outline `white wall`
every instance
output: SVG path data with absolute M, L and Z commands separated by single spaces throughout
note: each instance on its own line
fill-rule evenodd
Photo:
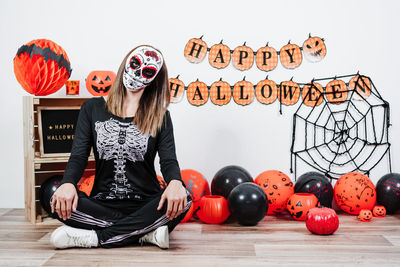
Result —
M 0 70 L 2 83 L 0 112 L 2 119 L 0 146 L 0 207 L 22 208 L 24 204 L 22 109 L 22 96 L 27 94 L 15 80 L 12 61 L 19 47 L 31 40 L 41 38 L 51 39 L 59 44 L 67 51 L 73 70 L 71 79 L 80 80 L 82 85 L 88 73 L 96 69 L 107 69 L 116 71 L 125 54 L 136 45 L 147 43 L 159 48 L 164 54 L 171 78 L 180 75 L 186 85 L 197 78 L 209 84 L 221 78 L 232 84 L 246 76 L 247 80 L 255 83 L 264 78 L 266 73 L 255 68 L 242 73 L 231 65 L 222 71 L 212 68 L 206 60 L 199 64 L 191 64 L 183 57 L 183 50 L 188 39 L 202 35 L 209 46 L 222 40 L 232 49 L 246 41 L 248 46 L 256 49 L 268 42 L 278 50 L 289 41 L 301 45 L 310 33 L 325 38 L 328 52 L 324 60 L 315 64 L 304 61 L 300 67 L 294 70 L 286 70 L 279 64 L 275 70 L 269 73 L 269 77 L 277 82 L 289 79 L 293 76 L 295 81 L 308 82 L 314 77 L 326 77 L 354 73 L 358 71 L 371 77 L 381 94 L 391 105 L 391 118 L 393 125 L 390 130 L 392 149 L 393 170 L 400 173 L 400 142 L 400 106 L 396 101 L 400 96 L 398 74 L 400 58 L 397 47 L 400 43 L 398 28 L 400 21 L 397 12 L 400 6 L 399 1 L 183 1 L 49 1 L 7 1 L 0 2 Z M 285 108 L 282 117 L 278 112 L 278 103 L 265 106 L 255 101 L 244 108 L 232 102 L 223 108 L 209 103 L 201 107 L 194 107 L 184 100 L 170 107 L 174 123 L 178 157 L 182 169 L 192 168 L 202 172 L 209 181 L 220 168 L 229 164 L 236 164 L 245 167 L 254 177 L 264 170 L 277 169 L 289 174 L 292 116 L 296 107 Z M 370 177 L 375 183 L 387 170 L 386 159 Z M 64 95 L 66 89 L 62 88 L 56 95 Z M 88 95 L 85 88 L 81 86 L 82 95 Z M 305 167 L 300 173 L 311 170 Z

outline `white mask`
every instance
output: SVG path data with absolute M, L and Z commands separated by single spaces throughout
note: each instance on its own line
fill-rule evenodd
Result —
M 123 77 L 123 83 L 126 88 L 131 91 L 137 91 L 142 89 L 146 87 L 156 76 L 161 68 L 163 64 L 163 60 L 162 56 L 158 51 L 151 47 L 147 46 L 141 46 L 134 50 L 129 56 L 126 62 Z

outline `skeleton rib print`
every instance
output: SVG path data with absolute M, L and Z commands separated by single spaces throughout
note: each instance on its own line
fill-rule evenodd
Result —
M 126 160 L 129 160 L 133 162 L 144 161 L 144 156 L 147 151 L 147 147 L 149 136 L 140 132 L 136 125 L 135 125 L 130 122 L 121 122 L 115 119 L 111 118 L 108 120 L 103 122 L 99 121 L 95 122 L 95 129 L 97 133 L 97 140 L 96 144 L 100 159 L 107 160 L 114 160 L 114 181 L 109 193 L 105 196 L 102 192 L 93 197 L 95 198 L 118 199 L 130 198 L 130 195 L 133 191 L 132 184 L 129 183 L 125 173 Z

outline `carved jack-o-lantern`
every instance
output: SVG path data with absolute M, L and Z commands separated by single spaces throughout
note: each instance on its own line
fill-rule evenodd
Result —
M 231 55 L 230 48 L 222 43 L 222 40 L 220 44 L 216 44 L 211 47 L 209 53 L 209 64 L 215 68 L 221 69 L 226 67 L 229 63 L 231 58 Z
M 329 102 L 335 104 L 339 104 L 346 100 L 347 100 L 348 92 L 347 86 L 344 81 L 340 80 L 333 80 L 326 85 L 325 92 L 326 97 Z
M 253 84 L 247 81 L 243 80 L 236 83 L 233 88 L 233 98 L 236 103 L 242 105 L 247 105 L 251 103 L 253 101 L 254 97 L 254 88 Z
M 170 100 L 172 103 L 176 103 L 179 102 L 182 98 L 185 88 L 185 87 L 184 83 L 180 80 L 178 79 L 179 75 L 177 78 L 170 78 L 169 81 L 170 96 Z
M 256 97 L 259 102 L 265 104 L 270 104 L 274 102 L 277 98 L 278 92 L 277 86 L 275 82 L 271 80 L 261 80 L 256 86 Z
M 321 84 L 314 82 L 312 82 L 305 85 L 304 86 L 302 91 L 302 95 L 303 103 L 307 105 L 308 106 L 312 107 L 320 105 L 323 101 L 323 94 L 322 94 L 324 90 Z
M 292 195 L 289 199 L 287 203 L 287 209 L 291 215 L 293 219 L 298 220 L 305 220 L 307 215 L 308 210 L 317 206 L 318 204 L 318 199 L 314 194 L 308 193 L 297 193 Z
M 280 86 L 278 94 L 278 98 L 281 103 L 285 105 L 293 105 L 297 103 L 300 96 L 300 86 L 296 83 L 292 81 L 285 81 L 280 84 Z
M 366 209 L 371 210 L 375 205 L 377 196 L 375 187 L 371 180 L 365 175 L 360 173 L 354 172 L 349 173 L 345 174 L 339 178 L 334 187 L 334 197 L 336 202 L 341 209 L 346 212 L 350 214 L 358 214 L 362 209 Z
M 232 57 L 232 60 L 234 67 L 242 71 L 250 69 L 252 67 L 254 60 L 254 53 L 252 49 L 244 44 L 243 46 L 239 46 L 234 49 Z
M 275 170 L 269 170 L 271 171 L 266 171 L 257 176 L 255 183 L 259 185 L 263 190 L 266 194 L 268 199 L 268 209 L 267 214 L 276 214 L 282 212 L 286 208 L 288 200 L 294 193 L 294 187 L 292 182 L 288 176 L 282 172 Z
M 384 217 L 386 214 L 386 208 L 384 206 L 378 205 L 374 207 L 373 210 L 373 215 L 376 217 Z
M 116 78 L 116 74 L 112 71 L 92 71 L 88 76 L 86 79 L 86 87 L 89 92 L 93 95 L 96 96 L 106 96 Z
M 326 55 L 326 47 L 324 43 L 324 40 L 319 37 L 312 37 L 310 36 L 303 44 L 303 51 L 306 58 L 311 62 L 317 62 L 323 59 Z
M 187 60 L 192 63 L 198 63 L 202 61 L 205 57 L 207 53 L 207 44 L 201 39 L 202 37 L 198 38 L 194 38 L 189 40 L 185 47 L 184 51 L 184 55 Z
M 280 57 L 281 63 L 285 68 L 292 69 L 296 68 L 301 65 L 302 59 L 302 53 L 300 49 L 297 45 L 289 43 L 281 48 L 280 53 Z
M 370 222 L 372 219 L 373 215 L 371 211 L 372 210 L 362 209 L 359 214 L 358 217 L 360 220 L 361 221 L 366 222 Z
M 190 83 L 187 89 L 187 98 L 189 103 L 193 105 L 198 106 L 205 104 L 207 102 L 209 95 L 208 86 L 204 83 L 199 81 L 195 81 L 195 82 Z
M 266 46 L 259 49 L 256 54 L 256 64 L 259 69 L 265 71 L 270 71 L 276 68 L 278 61 L 278 56 L 277 51 L 272 47 Z
M 229 103 L 231 99 L 232 92 L 231 87 L 227 82 L 220 80 L 221 81 L 214 82 L 210 87 L 210 98 L 213 104 L 221 106 Z

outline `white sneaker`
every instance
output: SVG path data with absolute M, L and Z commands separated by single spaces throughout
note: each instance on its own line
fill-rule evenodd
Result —
M 160 247 L 161 248 L 165 249 L 169 248 L 169 235 L 168 226 L 164 225 L 151 232 L 148 233 L 139 239 L 140 244 L 143 245 L 143 243 L 151 243 L 156 245 Z
M 93 230 L 89 230 L 71 227 L 64 225 L 55 229 L 51 235 L 50 241 L 53 246 L 57 248 L 81 247 L 85 247 L 89 248 L 98 246 L 98 238 L 96 232 Z

